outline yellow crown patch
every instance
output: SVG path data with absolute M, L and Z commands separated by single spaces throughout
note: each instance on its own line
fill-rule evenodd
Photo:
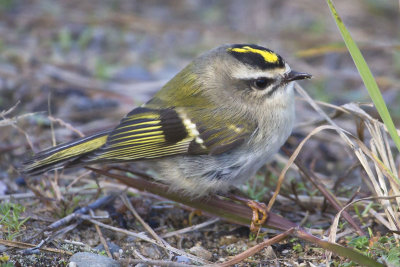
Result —
M 262 56 L 266 62 L 271 63 L 275 63 L 279 60 L 278 55 L 270 51 L 253 48 L 249 46 L 242 46 L 244 47 L 236 48 L 229 48 L 228 51 L 230 51 L 240 53 L 254 53 L 258 54 Z

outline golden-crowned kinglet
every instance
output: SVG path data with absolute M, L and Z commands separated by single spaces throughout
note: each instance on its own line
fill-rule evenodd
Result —
M 182 190 L 187 194 L 194 196 L 201 196 L 211 192 L 224 191 L 250 178 L 282 145 L 291 133 L 294 121 L 294 102 L 293 81 L 311 78 L 310 74 L 293 71 L 279 55 L 270 50 L 260 46 L 249 44 L 233 44 L 220 46 L 198 57 L 164 86 L 151 100 L 127 114 L 114 129 L 105 131 L 48 149 L 37 154 L 22 166 L 22 173 L 33 175 L 55 169 L 100 163 L 156 159 L 153 164 L 162 174 L 158 177 L 173 189 Z

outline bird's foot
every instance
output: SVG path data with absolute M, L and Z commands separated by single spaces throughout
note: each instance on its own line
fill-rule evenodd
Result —
M 253 213 L 252 217 L 252 221 L 250 227 L 250 231 L 254 233 L 258 233 L 261 227 L 265 222 L 268 216 L 267 213 L 267 206 L 263 203 L 258 202 L 253 200 L 247 200 L 247 205 L 251 208 Z

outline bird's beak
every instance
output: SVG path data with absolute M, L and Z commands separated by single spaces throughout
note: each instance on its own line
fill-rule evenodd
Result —
M 311 74 L 305 73 L 294 71 L 293 70 L 291 71 L 285 75 L 285 79 L 284 77 L 285 82 L 289 82 L 297 80 L 309 79 L 313 76 Z

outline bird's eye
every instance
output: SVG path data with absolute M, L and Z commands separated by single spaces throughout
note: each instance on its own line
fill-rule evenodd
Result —
M 274 80 L 269 78 L 263 77 L 259 77 L 261 78 L 254 79 L 252 84 L 255 89 L 259 90 L 263 90 L 270 85 L 273 81 Z

